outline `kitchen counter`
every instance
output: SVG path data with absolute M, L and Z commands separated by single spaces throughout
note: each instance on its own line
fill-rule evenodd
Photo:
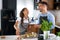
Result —
M 18 36 L 17 35 L 13 35 L 7 36 L 8 35 L 4 36 L 0 36 L 0 40 L 17 40 Z M 47 39 L 49 40 L 57 40 L 57 37 L 56 35 L 52 34 L 50 34 L 51 39 Z M 36 38 L 23 38 L 19 40 L 38 40 L 37 36 Z M 44 34 L 40 35 L 40 36 L 44 36 L 42 35 Z M 39 40 L 40 40 L 40 39 L 39 38 Z M 55 38 L 56 38 L 56 39 L 55 39 Z
M 0 36 L 0 40 L 17 40 L 17 37 L 19 37 L 15 35 L 11 35 L 9 36 Z M 20 39 L 23 40 L 38 40 L 38 38 L 26 38 L 24 39 Z

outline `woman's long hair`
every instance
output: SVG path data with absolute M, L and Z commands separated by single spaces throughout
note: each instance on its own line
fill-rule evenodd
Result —
M 23 11 L 28 8 L 23 8 L 20 13 L 21 21 L 21 26 L 24 26 L 22 25 L 24 20 L 23 21 L 24 15 Z

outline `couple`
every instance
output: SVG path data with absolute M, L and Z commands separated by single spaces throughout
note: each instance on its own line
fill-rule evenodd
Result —
M 28 14 L 29 12 L 27 8 L 23 8 L 20 13 L 20 18 L 17 18 L 16 22 L 14 26 L 14 27 L 16 30 L 16 34 L 21 34 L 25 34 L 26 30 L 27 26 L 28 28 L 29 19 Z M 52 22 L 54 24 L 51 26 L 51 30 L 54 29 L 55 25 L 55 19 L 52 13 L 48 12 L 47 7 L 48 9 L 48 4 L 45 2 L 39 2 L 38 5 L 39 9 L 41 13 L 38 18 L 39 20 L 39 24 L 43 23 L 42 22 L 41 18 L 43 18 L 49 22 Z M 19 26 L 18 27 L 18 25 L 19 25 Z M 19 32 L 20 33 L 18 33 L 18 32 Z

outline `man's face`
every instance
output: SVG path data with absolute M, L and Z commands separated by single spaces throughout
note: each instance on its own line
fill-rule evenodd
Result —
M 39 3 L 38 5 L 39 9 L 41 12 L 47 9 L 47 5 Z

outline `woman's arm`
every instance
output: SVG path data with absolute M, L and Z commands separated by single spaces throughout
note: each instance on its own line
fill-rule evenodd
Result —
M 14 27 L 16 31 L 16 35 L 17 35 L 21 34 L 18 32 L 20 31 L 18 27 L 19 21 L 16 21 L 14 25 Z
M 18 24 L 19 24 L 17 20 L 14 25 L 15 30 L 16 30 L 20 29 L 18 28 Z

